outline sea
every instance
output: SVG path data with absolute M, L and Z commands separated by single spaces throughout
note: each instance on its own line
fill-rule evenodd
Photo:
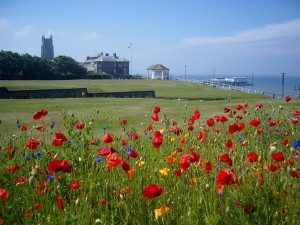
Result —
M 284 97 L 288 96 L 293 97 L 300 97 L 300 75 L 296 76 L 290 76 L 285 74 L 283 78 L 282 73 L 278 75 L 266 75 L 232 76 L 220 76 L 214 75 L 216 76 L 208 75 L 176 75 L 172 76 L 172 79 L 176 79 L 190 81 L 200 81 L 207 80 L 218 77 L 224 77 L 228 78 L 237 77 L 246 77 L 248 82 L 251 85 L 243 87 L 251 90 L 262 91 L 267 95 L 278 97 L 282 97 L 282 92 Z

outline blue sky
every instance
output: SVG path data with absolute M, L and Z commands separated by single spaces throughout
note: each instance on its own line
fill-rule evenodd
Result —
M 21 54 L 27 53 L 40 56 L 42 35 L 53 35 L 54 52 L 55 56 L 62 55 L 70 56 L 78 61 L 84 61 L 87 56 L 95 55 L 101 52 L 110 54 L 115 53 L 132 61 L 132 73 L 147 74 L 146 69 L 154 64 L 162 64 L 170 69 L 170 75 L 183 74 L 187 64 L 187 75 L 210 75 L 214 70 L 216 75 L 248 75 L 252 73 L 259 75 L 275 75 L 285 72 L 290 75 L 300 75 L 300 0 L 150 0 L 97 0 L 0 0 L 0 50 L 17 52 Z M 127 47 L 132 43 L 132 48 Z

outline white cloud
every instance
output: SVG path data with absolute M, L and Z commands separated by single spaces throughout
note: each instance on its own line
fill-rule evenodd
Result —
M 99 34 L 97 32 L 91 31 L 91 32 L 83 34 L 82 38 L 85 40 L 91 40 L 98 39 L 99 38 Z
M 264 27 L 250 30 L 234 34 L 230 36 L 216 37 L 200 37 L 186 38 L 182 40 L 183 44 L 186 46 L 210 45 L 243 43 L 257 41 L 281 38 L 287 37 L 291 37 L 300 36 L 300 19 L 296 20 L 289 21 L 285 23 L 272 25 L 268 25 Z
M 4 19 L 0 19 L 0 30 L 1 30 L 7 27 L 9 24 L 8 20 Z
M 26 37 L 34 30 L 34 26 L 30 25 L 28 25 L 19 30 L 13 33 L 13 36 L 19 38 Z

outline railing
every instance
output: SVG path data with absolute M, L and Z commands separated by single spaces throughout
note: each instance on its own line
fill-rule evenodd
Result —
M 261 91 L 251 89 L 247 88 L 244 87 L 246 86 L 235 86 L 223 83 L 210 81 L 211 80 L 185 80 L 179 79 L 179 81 L 188 82 L 192 82 L 199 83 L 210 86 L 214 87 L 228 90 L 232 90 L 244 92 L 249 93 L 266 95 L 271 97 L 274 98 L 281 98 L 282 96 L 272 93 Z

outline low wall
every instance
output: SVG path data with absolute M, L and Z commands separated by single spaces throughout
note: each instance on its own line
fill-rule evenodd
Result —
M 155 91 L 141 91 L 119 92 L 110 92 L 92 93 L 88 93 L 87 88 L 83 88 L 61 89 L 53 89 L 31 90 L 23 90 L 11 91 L 4 87 L 0 87 L 0 99 L 30 99 L 30 98 L 34 99 L 39 98 L 68 98 L 91 97 L 105 97 L 126 98 L 130 98 L 134 97 L 141 98 L 155 98 Z

